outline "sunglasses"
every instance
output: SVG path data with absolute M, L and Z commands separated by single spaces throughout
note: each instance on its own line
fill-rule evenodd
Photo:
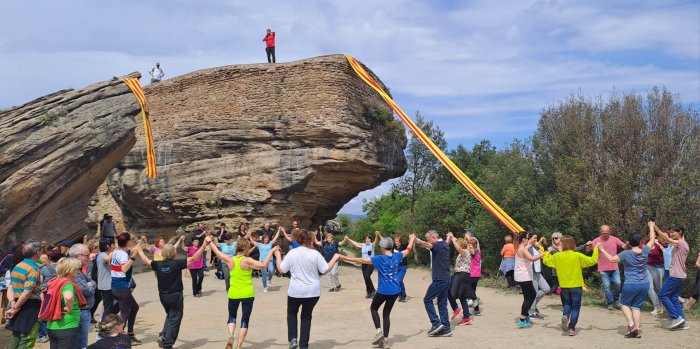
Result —
M 554 237 L 551 239 L 558 240 L 559 240 L 559 237 Z

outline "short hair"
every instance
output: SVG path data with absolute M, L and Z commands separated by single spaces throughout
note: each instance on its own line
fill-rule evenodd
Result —
M 426 238 L 428 236 L 432 236 L 438 238 L 439 238 L 439 234 L 434 230 L 430 230 L 425 233 Z
M 59 277 L 67 278 L 73 273 L 77 271 L 82 267 L 82 263 L 78 259 L 69 257 L 64 257 L 59 260 L 56 268 L 56 272 Z
M 161 256 L 166 260 L 171 260 L 175 258 L 176 254 L 176 249 L 174 245 L 169 243 L 165 244 L 161 251 Z
M 68 250 L 68 255 L 73 258 L 82 253 L 82 252 L 87 250 L 89 254 L 89 250 L 86 245 L 85 245 L 81 243 L 77 243 L 70 247 L 69 252 Z
M 380 247 L 388 250 L 391 249 L 393 249 L 394 245 L 393 239 L 389 237 L 383 237 L 380 241 L 379 246 L 380 244 Z
M 673 223 L 675 224 L 671 224 L 669 228 L 672 232 L 673 231 L 677 232 L 681 234 L 681 236 L 684 236 L 684 228 L 681 224 L 677 224 Z
M 628 238 L 628 243 L 633 247 L 638 247 L 640 244 L 641 238 L 639 234 L 635 232 L 635 233 L 630 234 L 630 235 Z
M 563 251 L 572 250 L 576 250 L 576 245 L 574 237 L 570 235 L 564 235 L 560 238 L 562 249 Z
M 59 251 L 54 250 L 50 250 L 46 252 L 46 254 L 49 260 L 54 263 L 58 262 L 60 259 L 61 258 L 63 257 Z
M 119 247 L 126 247 L 131 238 L 130 234 L 126 232 L 123 232 L 116 237 L 117 243 Z
M 307 230 L 303 229 L 296 228 L 292 230 L 292 239 L 301 245 L 306 245 L 311 241 L 311 237 Z
M 326 233 L 325 236 L 325 238 L 331 237 L 332 238 L 335 236 L 331 233 Z
M 246 239 L 239 239 L 237 242 L 236 249 L 236 253 L 241 253 L 245 255 L 247 255 L 249 251 L 250 247 L 250 241 Z
M 41 244 L 38 240 L 34 239 L 29 239 L 31 240 L 26 241 L 23 246 L 22 249 L 22 254 L 24 258 L 30 258 L 34 256 L 40 252 L 41 250 Z
M 111 245 L 115 243 L 114 242 L 112 239 L 106 238 L 101 238 L 99 242 L 99 246 L 100 252 L 105 252 L 109 251 Z
M 505 242 L 508 243 L 512 243 L 513 241 L 513 239 L 511 235 L 506 235 L 504 238 Z
M 456 241 L 460 248 L 465 249 L 467 248 L 468 242 L 466 239 L 462 238 L 458 238 Z

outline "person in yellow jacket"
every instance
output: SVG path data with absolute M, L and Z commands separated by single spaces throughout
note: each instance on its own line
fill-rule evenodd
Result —
M 592 256 L 588 256 L 576 251 L 576 246 L 574 238 L 568 235 L 564 235 L 561 239 L 562 251 L 553 253 L 552 248 L 543 256 L 542 260 L 545 265 L 555 269 L 561 290 L 561 299 L 563 307 L 562 326 L 562 330 L 568 331 L 569 336 L 575 336 L 576 332 L 575 328 L 578 321 L 580 310 L 584 284 L 582 272 L 583 268 L 590 267 L 596 265 L 598 261 L 598 244 L 594 247 Z

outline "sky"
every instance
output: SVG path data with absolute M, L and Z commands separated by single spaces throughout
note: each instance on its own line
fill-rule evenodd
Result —
M 370 67 L 390 89 L 395 101 L 411 116 L 418 110 L 444 131 L 450 149 L 461 143 L 469 148 L 486 138 L 499 148 L 516 138 L 525 139 L 535 132 L 541 109 L 574 93 L 592 97 L 618 92 L 645 92 L 658 85 L 680 95 L 682 102 L 697 109 L 700 104 L 700 1 L 582 1 L 564 0 L 538 1 L 516 0 L 502 1 L 332 0 L 250 1 L 174 0 L 66 1 L 0 0 L 0 107 L 11 107 L 64 88 L 77 88 L 137 70 L 144 73 L 159 61 L 168 78 L 209 67 L 266 61 L 262 38 L 267 27 L 276 31 L 276 51 L 278 63 L 323 55 L 349 53 Z M 359 194 L 340 211 L 360 215 L 362 200 L 388 192 L 392 182 L 386 182 L 378 187 Z

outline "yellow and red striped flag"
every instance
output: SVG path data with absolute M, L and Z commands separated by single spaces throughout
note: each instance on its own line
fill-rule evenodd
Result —
M 352 56 L 346 54 L 345 56 L 350 65 L 358 76 L 366 83 L 379 93 L 382 98 L 387 102 L 390 107 L 400 118 L 417 138 L 421 140 L 424 144 L 453 175 L 485 208 L 507 228 L 513 233 L 524 232 L 523 228 L 506 213 L 485 193 L 474 183 L 445 155 L 403 111 L 381 87 Z
M 146 142 L 147 159 L 146 164 L 146 175 L 150 178 L 157 178 L 157 169 L 152 130 L 150 121 L 148 107 L 145 96 L 145 95 L 137 78 L 123 78 L 124 83 L 129 87 L 136 97 L 141 107 L 144 131 Z

